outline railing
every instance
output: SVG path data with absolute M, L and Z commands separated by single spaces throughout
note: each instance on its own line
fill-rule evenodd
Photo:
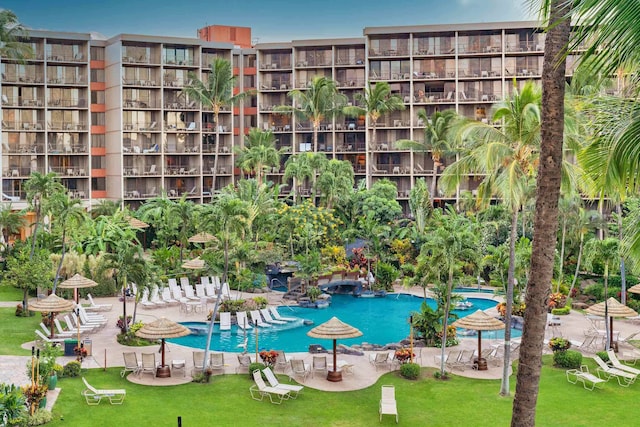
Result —
M 76 130 L 86 130 L 86 124 L 78 122 L 47 122 L 47 130 L 65 130 L 69 131 Z
M 67 77 L 63 78 L 53 77 L 47 79 L 47 83 L 57 85 L 66 85 L 87 84 L 87 79 L 83 76 L 76 76 L 74 77 Z
M 49 99 L 47 103 L 49 107 L 70 107 L 83 108 L 87 107 L 87 100 L 82 98 L 80 99 Z
M 3 82 L 18 83 L 43 83 L 44 79 L 42 75 L 30 74 L 7 74 L 3 73 L 2 78 Z

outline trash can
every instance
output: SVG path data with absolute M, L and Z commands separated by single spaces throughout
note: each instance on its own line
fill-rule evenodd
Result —
M 78 340 L 74 340 L 68 339 L 64 341 L 64 356 L 75 356 L 74 349 L 77 345 Z
M 87 352 L 87 356 L 92 356 L 92 340 L 87 338 L 86 337 L 83 341 L 84 348 Z

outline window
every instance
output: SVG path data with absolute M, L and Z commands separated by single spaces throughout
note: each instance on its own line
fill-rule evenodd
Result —
M 91 104 L 104 104 L 105 102 L 105 92 L 103 91 L 92 91 L 91 94 Z
M 92 135 L 91 136 L 91 143 L 92 147 L 101 147 L 101 148 L 105 147 L 105 135 L 103 134 L 94 134 Z
M 91 115 L 91 122 L 93 126 L 104 126 L 105 124 L 105 113 L 98 113 L 92 112 Z
M 90 50 L 91 60 L 96 60 L 103 61 L 104 59 L 104 51 L 105 51 L 103 47 L 91 47 Z
M 105 82 L 105 70 L 103 69 L 91 69 L 90 76 L 91 74 L 91 82 Z

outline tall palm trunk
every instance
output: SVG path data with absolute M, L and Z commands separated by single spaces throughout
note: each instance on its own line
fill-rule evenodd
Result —
M 541 359 L 545 328 L 547 309 L 546 303 L 550 289 L 549 284 L 552 278 L 558 225 L 558 204 L 560 191 L 564 125 L 565 60 L 563 54 L 564 48 L 568 43 L 570 32 L 570 20 L 566 17 L 570 11 L 571 4 L 562 0 L 552 0 L 550 4 L 549 28 L 546 37 L 542 81 L 543 89 L 540 157 L 537 184 L 537 193 L 534 223 L 534 234 L 531 261 L 530 279 L 527 286 L 525 319 L 519 359 L 526 362 L 519 365 L 512 414 L 511 426 L 525 427 L 534 426 L 541 369 Z
M 436 186 L 437 174 L 438 168 L 440 164 L 439 159 L 437 161 L 434 157 L 433 162 L 434 164 L 432 174 L 432 179 L 430 189 L 430 200 L 432 208 L 434 206 L 435 198 Z
M 620 259 L 620 266 L 621 288 L 621 304 L 626 305 L 626 273 L 624 257 L 621 254 Z M 616 208 L 617 212 L 618 234 L 618 238 L 621 244 L 623 240 L 623 234 L 622 211 L 621 204 L 617 202 Z
M 366 175 L 365 180 L 367 189 L 370 189 L 372 185 L 372 171 L 371 173 L 374 157 L 372 147 L 375 147 L 377 136 L 377 131 L 376 127 L 377 123 L 377 120 L 372 120 L 372 127 L 371 140 L 369 141 L 365 137 L 365 155 L 366 167 L 365 171 Z
M 565 247 L 566 234 L 567 222 L 565 217 L 562 222 L 561 241 L 561 246 L 559 264 L 559 273 L 558 280 L 556 288 L 556 292 L 560 292 L 559 291 L 563 278 L 564 257 Z
M 509 265 L 507 279 L 506 301 L 505 314 L 504 355 L 503 372 L 500 393 L 503 397 L 510 395 L 509 377 L 511 365 L 510 360 L 510 355 L 511 345 L 510 341 L 511 335 L 512 313 L 514 294 L 515 270 L 515 245 L 517 237 L 517 226 L 518 210 L 514 209 L 512 213 L 512 217 L 510 233 L 509 254 Z
M 568 296 L 571 297 L 572 293 L 573 290 L 577 281 L 579 270 L 581 263 L 582 253 L 583 255 L 584 239 L 585 233 L 581 231 L 580 237 L 579 250 L 577 258 L 575 273 L 572 282 L 571 287 L 570 287 Z
M 445 356 L 447 337 L 448 320 L 450 307 L 451 303 L 451 295 L 453 280 L 453 264 L 450 264 L 448 273 L 447 292 L 445 300 L 444 314 L 443 323 L 443 331 L 441 347 L 441 361 L 440 370 L 441 378 L 445 377 Z M 425 291 L 425 299 L 426 297 L 426 289 Z
M 218 124 L 219 116 L 219 109 L 214 106 L 215 135 L 214 161 L 214 166 L 213 164 L 214 172 L 212 178 L 212 186 L 211 190 L 212 198 L 215 193 L 216 189 L 216 180 L 218 172 L 218 163 L 219 141 L 219 122 Z
M 55 294 L 60 277 L 60 273 L 63 265 L 66 253 L 66 246 L 65 242 L 66 236 L 66 228 L 65 226 L 62 235 L 62 245 L 61 258 L 57 267 L 54 280 L 52 293 L 54 293 Z

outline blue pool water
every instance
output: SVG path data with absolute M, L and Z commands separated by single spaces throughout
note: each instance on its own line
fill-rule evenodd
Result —
M 457 288 L 454 288 L 453 291 L 455 293 L 484 293 L 491 294 L 495 293 L 493 289 L 486 288 L 482 288 L 478 289 L 477 287 L 461 287 Z
M 330 340 L 320 340 L 306 335 L 309 330 L 334 316 L 364 332 L 362 337 L 339 341 L 343 344 L 352 345 L 366 342 L 374 344 L 385 344 L 399 341 L 409 336 L 408 319 L 412 311 L 419 311 L 423 298 L 405 294 L 390 294 L 385 298 L 355 298 L 349 295 L 333 295 L 330 307 L 326 309 L 320 309 L 280 306 L 279 311 L 282 316 L 299 318 L 299 321 L 280 326 L 258 329 L 258 349 L 280 349 L 290 352 L 307 351 L 310 344 L 320 344 L 328 348 L 333 344 Z M 234 325 L 230 331 L 220 331 L 216 323 L 210 349 L 217 351 L 240 352 L 246 334 Z M 203 322 L 186 322 L 182 324 L 199 333 L 184 337 L 166 340 L 173 343 L 196 348 L 205 348 L 207 323 Z M 484 310 L 495 306 L 497 302 L 487 299 L 467 298 L 473 305 L 472 309 L 454 312 L 463 318 L 479 309 Z M 247 331 L 248 352 L 255 351 L 255 328 Z M 499 338 L 503 332 L 483 331 L 483 339 Z M 302 319 L 314 321 L 314 325 L 304 325 Z M 435 308 L 435 301 L 428 299 L 428 304 Z M 513 330 L 512 336 L 519 336 L 521 331 Z

